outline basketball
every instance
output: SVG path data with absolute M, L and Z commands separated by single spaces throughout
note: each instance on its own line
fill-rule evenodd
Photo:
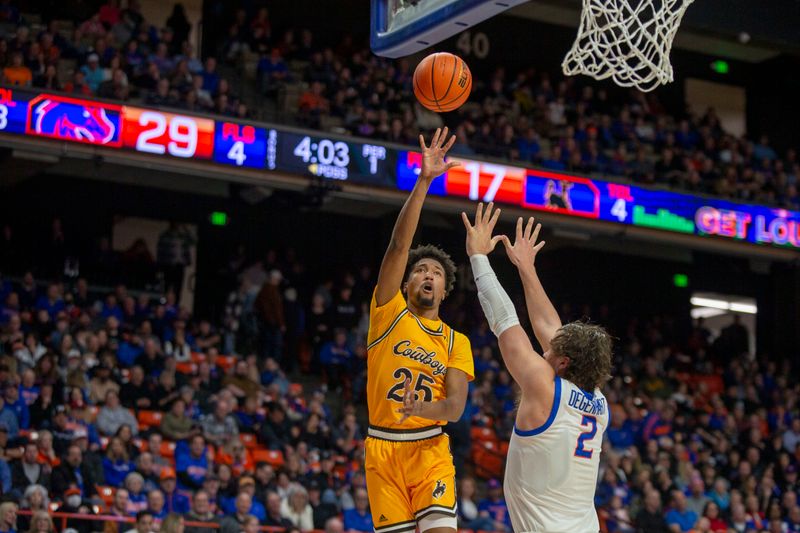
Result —
M 472 85 L 472 78 L 468 66 L 460 57 L 444 52 L 430 54 L 422 60 L 416 68 L 413 79 L 414 85 L 414 93 L 418 101 L 429 110 L 437 112 L 449 112 L 455 110 L 465 103 L 470 93 Z

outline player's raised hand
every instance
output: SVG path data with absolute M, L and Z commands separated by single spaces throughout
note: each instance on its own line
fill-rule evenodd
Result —
M 468 256 L 477 255 L 475 254 L 487 255 L 495 248 L 496 244 L 502 240 L 504 236 L 492 236 L 493 231 L 499 217 L 501 211 L 499 208 L 493 211 L 493 203 L 490 201 L 484 214 L 483 209 L 483 204 L 479 203 L 476 209 L 474 225 L 470 223 L 468 216 L 463 212 L 461 213 L 462 219 L 466 228 L 466 248 Z
M 536 256 L 545 244 L 546 241 L 536 242 L 538 238 L 541 228 L 541 224 L 536 224 L 534 229 L 534 218 L 530 217 L 524 229 L 523 228 L 523 220 L 520 216 L 517 221 L 515 241 L 513 246 L 507 236 L 500 236 L 503 242 L 510 260 L 517 268 L 533 267 Z
M 456 162 L 445 162 L 445 154 L 451 149 L 457 137 L 453 135 L 447 140 L 448 128 L 444 126 L 444 129 L 437 128 L 432 138 L 429 146 L 426 146 L 424 137 L 421 134 L 419 139 L 423 158 L 420 177 L 429 181 L 442 174 L 454 167 L 460 164 Z
M 404 385 L 403 407 L 397 410 L 397 412 L 403 415 L 399 422 L 402 423 L 411 416 L 419 415 L 421 413 L 423 401 L 417 401 L 417 394 L 411 387 L 411 380 L 407 378 Z

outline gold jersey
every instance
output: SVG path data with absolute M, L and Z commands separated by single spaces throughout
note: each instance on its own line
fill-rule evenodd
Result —
M 416 316 L 408 308 L 400 290 L 385 305 L 377 306 L 374 294 L 371 303 L 367 355 L 367 395 L 370 426 L 398 430 L 409 430 L 436 425 L 445 425 L 445 421 L 433 421 L 418 417 L 410 417 L 400 424 L 401 414 L 396 411 L 402 407 L 405 381 L 411 379 L 411 388 L 417 392 L 418 399 L 426 401 L 437 401 L 446 398 L 445 376 L 449 368 L 456 368 L 466 373 L 470 382 L 474 377 L 473 358 L 470 343 L 466 336 L 457 332 L 440 320 L 432 320 Z

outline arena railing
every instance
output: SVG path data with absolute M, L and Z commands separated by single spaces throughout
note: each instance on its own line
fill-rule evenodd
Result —
M 55 521 L 60 521 L 60 527 L 56 527 L 57 530 L 62 531 L 68 527 L 67 524 L 68 520 L 74 520 L 104 522 L 113 522 L 120 523 L 135 524 L 135 518 L 110 515 L 68 513 L 53 511 L 49 511 L 48 514 Z M 184 520 L 184 527 L 197 528 L 204 528 L 217 530 L 221 528 L 221 524 L 216 522 L 200 522 Z M 283 533 L 288 529 L 274 526 L 259 526 L 257 530 L 270 533 Z M 457 533 L 501 533 L 491 531 L 463 529 L 459 529 Z M 33 516 L 33 511 L 20 509 L 16 513 L 21 516 Z M 305 530 L 304 533 L 325 533 L 324 530 L 315 529 L 313 530 Z

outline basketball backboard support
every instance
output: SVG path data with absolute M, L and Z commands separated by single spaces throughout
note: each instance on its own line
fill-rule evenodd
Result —
M 392 58 L 396 58 L 412 54 L 442 41 L 484 20 L 529 0 L 372 0 L 371 25 L 371 48 L 376 55 Z

